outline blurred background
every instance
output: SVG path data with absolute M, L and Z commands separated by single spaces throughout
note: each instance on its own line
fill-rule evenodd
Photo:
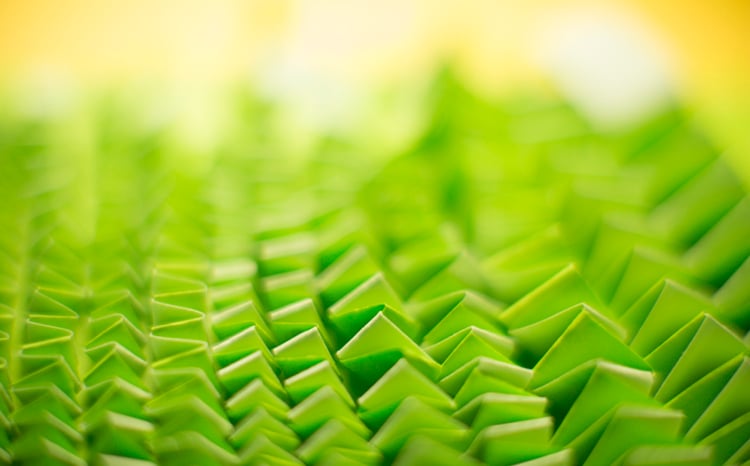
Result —
M 475 92 L 496 96 L 528 89 L 561 92 L 604 129 L 628 126 L 675 97 L 683 102 L 750 185 L 750 2 L 743 0 L 661 0 L 615 0 L 605 1 L 565 0 L 164 0 L 4 0 L 0 2 L 0 85 L 27 100 L 30 107 L 50 106 L 83 89 L 118 86 L 154 86 L 166 89 L 187 106 L 195 127 L 207 126 L 217 111 L 215 95 L 229 83 L 250 82 L 316 124 L 344 121 L 360 110 L 367 95 L 383 88 L 410 88 L 448 61 Z

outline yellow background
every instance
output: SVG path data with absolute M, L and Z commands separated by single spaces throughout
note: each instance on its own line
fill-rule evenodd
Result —
M 656 35 L 669 53 L 678 91 L 746 179 L 750 181 L 750 3 L 746 0 L 625 0 L 601 1 L 529 0 L 245 0 L 0 0 L 0 75 L 5 82 L 31 81 L 49 76 L 85 83 L 118 83 L 131 80 L 156 79 L 213 84 L 250 76 L 280 57 L 293 57 L 294 65 L 360 83 L 394 82 L 429 70 L 446 57 L 451 57 L 480 89 L 505 89 L 544 78 L 531 59 L 529 35 L 540 27 L 540 19 L 580 8 L 608 8 L 634 17 Z

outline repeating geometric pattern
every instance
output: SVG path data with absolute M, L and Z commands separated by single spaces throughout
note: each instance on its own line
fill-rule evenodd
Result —
M 207 169 L 183 170 L 180 145 L 165 130 L 145 131 L 122 103 L 97 99 L 74 120 L 5 117 L 0 138 L 1 196 L 5 200 L 0 219 L 0 463 L 26 465 L 517 465 L 702 465 L 750 463 L 750 199 L 744 187 L 683 111 L 676 108 L 625 134 L 599 134 L 563 102 L 531 97 L 494 103 L 472 97 L 448 75 L 437 80 L 425 133 L 404 153 L 387 159 L 366 156 L 379 149 L 376 141 L 322 134 L 296 159 L 283 139 L 284 123 L 273 106 L 241 92 L 235 98 L 237 122 Z

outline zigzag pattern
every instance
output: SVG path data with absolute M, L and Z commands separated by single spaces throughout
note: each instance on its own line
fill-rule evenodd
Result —
M 5 127 L 0 163 L 8 177 L 0 195 L 15 202 L 2 214 L 0 241 L 0 463 L 27 465 L 451 465 L 709 465 L 750 463 L 750 198 L 732 172 L 677 109 L 625 135 L 600 135 L 563 104 L 540 101 L 491 103 L 474 98 L 448 78 L 440 82 L 430 125 L 411 149 L 380 167 L 375 158 L 353 158 L 350 153 L 367 150 L 355 142 L 322 139 L 314 155 L 300 162 L 265 157 L 270 144 L 259 131 L 239 130 L 229 138 L 224 153 L 207 174 L 183 173 L 169 143 L 114 124 L 92 147 L 53 138 L 62 123 L 33 121 Z M 245 97 L 256 121 L 274 121 L 272 111 Z

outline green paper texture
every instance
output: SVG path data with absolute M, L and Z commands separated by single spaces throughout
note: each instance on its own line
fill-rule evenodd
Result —
M 236 91 L 227 107 L 232 115 L 219 145 L 206 155 L 164 126 L 146 124 L 132 106 L 106 94 L 83 99 L 71 118 L 2 112 L 0 126 L 0 464 L 136 466 L 159 465 L 733 465 L 750 463 L 750 202 L 747 189 L 685 111 L 677 105 L 637 127 L 617 132 L 599 132 L 562 99 L 532 95 L 495 101 L 477 98 L 445 75 L 436 81 L 421 132 L 394 154 L 376 135 L 319 132 L 304 147 L 289 140 L 296 129 L 280 116 L 277 107 L 246 90 Z

